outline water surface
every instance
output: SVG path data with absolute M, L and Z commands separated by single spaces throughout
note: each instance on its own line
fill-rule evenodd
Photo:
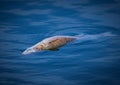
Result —
M 1 34 L 0 41 L 1 48 L 0 57 L 0 85 L 120 85 L 120 44 L 119 45 L 120 39 L 119 35 L 120 29 L 120 0 L 98 0 L 100 1 L 94 0 L 68 0 L 70 1 L 64 0 L 40 0 L 36 1 L 32 0 L 27 1 L 21 0 L 0 0 L 0 36 Z M 22 55 L 22 52 L 27 48 L 37 43 L 43 39 L 49 37 L 57 35 L 68 35 L 72 36 L 83 35 L 85 36 L 76 41 L 63 47 L 58 51 L 50 51 L 40 52 L 29 55 Z

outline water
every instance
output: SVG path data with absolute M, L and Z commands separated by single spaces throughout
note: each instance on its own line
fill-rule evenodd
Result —
M 0 0 L 0 36 L 1 34 L 0 41 L 1 48 L 0 57 L 0 85 L 120 85 L 120 43 L 119 45 L 120 39 L 120 18 L 119 20 L 120 14 L 120 0 L 76 0 L 78 1 L 72 0 L 40 0 L 36 1 L 32 0 L 27 1 L 21 0 Z M 74 36 L 85 35 L 78 40 L 63 47 L 58 51 L 50 51 L 40 52 L 29 55 L 22 55 L 22 52 L 27 48 L 37 43 L 43 39 L 48 37 L 55 36 L 58 35 L 67 35 Z

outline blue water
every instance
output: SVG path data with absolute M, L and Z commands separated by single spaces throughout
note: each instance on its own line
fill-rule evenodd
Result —
M 0 50 L 1 48 L 0 55 L 0 85 L 120 85 L 120 36 L 119 38 L 120 32 L 120 0 L 35 0 L 0 0 L 0 46 Z M 22 55 L 22 52 L 27 48 L 37 43 L 43 39 L 49 37 L 57 35 L 67 35 L 74 36 L 85 35 L 82 38 L 63 47 L 58 51 L 48 51 L 35 53 L 28 55 Z

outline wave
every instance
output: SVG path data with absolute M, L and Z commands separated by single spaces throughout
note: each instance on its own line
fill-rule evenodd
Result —
M 87 40 L 91 40 L 100 38 L 105 37 L 107 37 L 118 36 L 110 32 L 103 32 L 105 33 L 95 34 L 80 34 L 75 36 L 79 39 L 82 39 L 85 40 L 83 39 Z

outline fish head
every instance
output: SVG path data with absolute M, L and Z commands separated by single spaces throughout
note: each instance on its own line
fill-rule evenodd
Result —
M 23 54 L 25 55 L 30 54 L 36 52 L 38 52 L 38 50 L 32 47 L 28 48 L 21 54 Z
M 44 44 L 41 44 L 39 43 L 35 45 L 26 49 L 22 54 L 27 55 L 25 54 L 30 54 L 36 52 L 38 52 L 46 49 L 44 49 Z

